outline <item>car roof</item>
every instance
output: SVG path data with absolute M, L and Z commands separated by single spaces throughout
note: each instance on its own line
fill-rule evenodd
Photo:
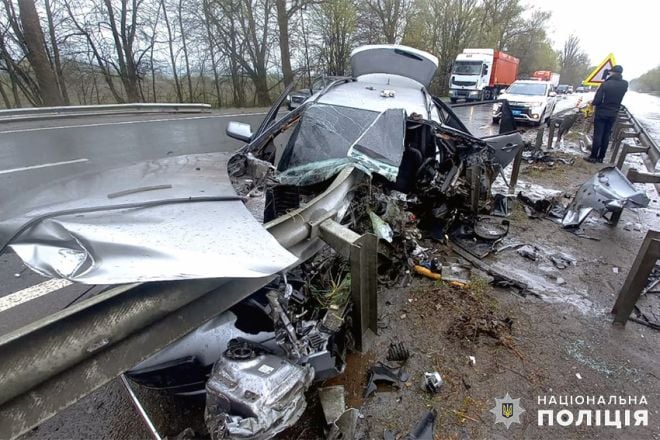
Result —
M 425 118 L 429 118 L 427 99 L 421 87 L 409 87 L 402 82 L 390 81 L 391 84 L 376 82 L 358 80 L 336 85 L 319 97 L 317 102 L 321 103 L 348 107 L 380 112 L 396 108 L 404 108 L 408 115 L 415 113 L 421 114 Z M 394 91 L 394 97 L 384 97 L 380 95 L 384 91 Z

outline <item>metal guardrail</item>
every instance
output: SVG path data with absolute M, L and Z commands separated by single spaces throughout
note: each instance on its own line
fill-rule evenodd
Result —
M 250 279 L 211 279 L 158 282 L 118 286 L 55 314 L 0 337 L 0 439 L 10 439 L 18 436 L 64 409 L 243 299 L 271 281 L 273 277 Z M 354 304 L 353 325 L 358 348 L 363 349 L 372 332 L 377 332 L 376 273 L 376 252 L 377 238 L 372 234 L 357 235 L 334 221 L 338 207 L 342 206 L 348 193 L 362 175 L 352 167 L 342 171 L 325 191 L 306 205 L 264 225 L 273 236 L 302 262 L 314 255 L 323 245 L 322 239 L 350 258 L 352 276 L 357 277 L 352 284 L 352 296 Z
M 210 113 L 212 108 L 209 104 L 192 103 L 132 103 L 130 104 L 119 104 L 76 106 L 42 107 L 12 109 L 0 110 L 0 122 L 14 122 L 71 117 L 75 117 L 118 114 L 145 113 Z
M 611 163 L 615 164 L 617 168 L 622 169 L 625 162 L 626 157 L 631 154 L 635 154 L 644 153 L 643 160 L 648 172 L 640 171 L 634 168 L 628 169 L 627 178 L 632 182 L 660 184 L 660 174 L 655 174 L 655 169 L 656 165 L 660 159 L 660 147 L 656 141 L 650 136 L 642 124 L 637 121 L 630 111 L 624 106 L 622 106 L 615 125 L 613 129 L 614 134 L 612 144 Z M 624 142 L 627 139 L 636 139 L 639 145 L 632 145 Z M 660 189 L 656 185 L 656 189 Z

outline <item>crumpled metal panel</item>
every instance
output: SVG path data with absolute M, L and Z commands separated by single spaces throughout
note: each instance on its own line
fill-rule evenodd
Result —
M 296 365 L 278 356 L 263 354 L 247 360 L 233 360 L 223 357 L 215 365 L 206 386 L 207 400 L 205 419 L 212 439 L 230 438 L 235 439 L 263 440 L 273 438 L 276 434 L 293 425 L 303 413 L 306 407 L 305 392 L 311 383 L 313 376 L 312 367 Z
M 2 207 L 0 217 L 0 244 L 12 239 L 10 246 L 27 265 L 42 275 L 91 284 L 117 284 L 137 282 L 226 277 L 243 278 L 263 277 L 278 272 L 295 263 L 297 258 L 280 245 L 275 239 L 249 212 L 230 184 L 226 170 L 227 152 L 174 157 L 150 161 L 123 168 L 71 178 L 17 198 L 10 206 Z M 80 208 L 80 213 L 46 217 L 21 232 L 23 226 L 43 215 Z M 83 212 L 94 207 L 149 204 L 149 207 Z M 206 201 L 185 201 L 203 196 Z M 184 202 L 171 204 L 172 199 Z
M 602 215 L 607 213 L 620 211 L 624 208 L 635 208 L 648 206 L 650 200 L 644 192 L 637 190 L 617 167 L 608 167 L 601 170 L 581 186 L 568 207 L 562 221 L 563 227 L 578 227 L 593 210 Z

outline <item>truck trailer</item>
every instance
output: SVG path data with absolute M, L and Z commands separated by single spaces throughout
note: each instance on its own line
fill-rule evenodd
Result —
M 453 65 L 449 86 L 449 92 L 450 102 L 455 103 L 459 98 L 468 101 L 475 101 L 495 99 L 501 90 L 506 88 L 516 80 L 518 70 L 519 60 L 514 57 L 503 52 L 492 49 L 464 49 L 462 53 L 458 55 Z

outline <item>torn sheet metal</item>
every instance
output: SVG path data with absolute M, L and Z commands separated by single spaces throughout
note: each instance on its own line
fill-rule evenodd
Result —
M 207 397 L 205 416 L 207 426 L 213 440 L 228 438 L 258 440 L 273 438 L 278 433 L 291 426 L 300 418 L 306 407 L 305 392 L 311 383 L 313 376 L 312 367 L 296 365 L 281 357 L 268 354 L 247 353 L 243 350 L 240 358 L 232 355 L 229 359 L 226 355 L 217 362 L 206 385 Z
M 2 209 L 0 220 L 0 243 L 7 242 L 26 265 L 42 275 L 91 284 L 116 284 L 138 282 L 221 277 L 251 278 L 271 275 L 295 263 L 297 258 L 280 245 L 249 212 L 232 187 L 226 172 L 227 153 L 213 153 L 174 157 L 145 162 L 119 169 L 87 174 L 62 181 L 17 198 L 12 205 Z
M 619 212 L 624 208 L 636 208 L 648 206 L 650 200 L 644 192 L 637 190 L 631 182 L 615 167 L 608 167 L 600 170 L 597 174 L 582 185 L 574 197 L 562 220 L 563 227 L 578 227 L 587 217 L 594 210 L 603 216 L 609 212 L 615 213 Z

